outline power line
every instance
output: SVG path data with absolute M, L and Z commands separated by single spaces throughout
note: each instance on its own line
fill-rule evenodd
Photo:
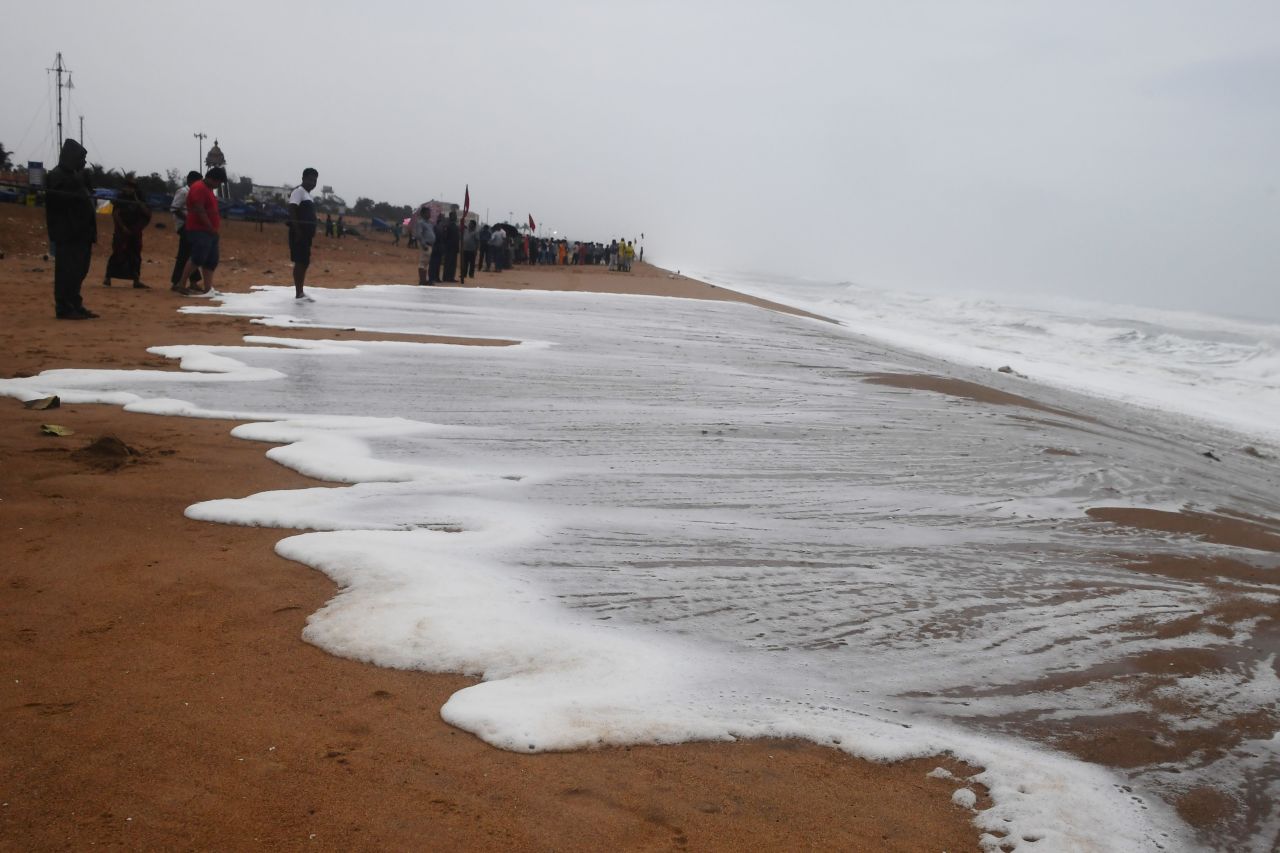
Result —
M 46 103 L 38 104 L 26 128 L 15 149 L 15 151 L 22 149 L 32 129 L 39 117 L 41 112 L 47 107 Z

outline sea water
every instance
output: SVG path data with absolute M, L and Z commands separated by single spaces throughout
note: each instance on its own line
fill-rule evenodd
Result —
M 347 484 L 204 502 L 186 510 L 193 519 L 308 530 L 280 541 L 278 553 L 328 573 L 343 591 L 309 619 L 304 636 L 326 650 L 381 666 L 474 674 L 482 681 L 455 694 L 441 711 L 445 719 L 502 748 L 524 751 L 765 736 L 800 737 L 882 761 L 948 752 L 984 769 L 956 783 L 956 802 L 970 804 L 973 784 L 989 787 L 995 805 L 974 815 L 987 849 L 1176 850 L 1196 845 L 1169 805 L 1180 791 L 1204 782 L 1271 806 L 1209 840 L 1227 849 L 1267 849 L 1276 834 L 1277 740 L 1244 740 L 1224 755 L 1120 773 L 1077 760 L 1029 738 L 1047 720 L 1085 727 L 1104 710 L 1148 715 L 1156 726 L 1207 725 L 1268 708 L 1278 695 L 1273 656 L 1257 650 L 1248 624 L 1187 634 L 1159 630 L 1212 610 L 1223 591 L 1118 568 L 1116 552 L 1241 556 L 1239 548 L 1090 522 L 1082 511 L 1097 504 L 1271 512 L 1275 484 L 1239 453 L 1212 462 L 1200 450 L 1230 445 L 1239 436 L 1207 426 L 1169 431 L 1147 411 L 1046 391 L 1043 409 L 1005 407 L 863 382 L 867 373 L 965 371 L 875 342 L 842 326 L 736 304 L 620 295 L 383 287 L 316 292 L 317 303 L 295 303 L 288 288 L 259 288 L 192 311 L 257 317 L 264 328 L 237 347 L 159 346 L 183 371 L 60 370 L 0 383 L 0 394 L 118 403 L 133 411 L 249 420 L 232 434 L 273 444 L 269 457 L 318 479 Z M 1084 677 L 1150 653 L 1206 648 L 1228 650 L 1236 664 L 1151 694 L 1106 677 Z M 374 340 L 378 331 L 518 340 L 517 346 L 489 347 Z M 1274 585 L 1252 584 L 1224 593 L 1266 608 L 1280 604 Z M 345 330 L 327 341 L 287 337 L 296 326 Z M 982 381 L 1025 394 L 1027 381 L 983 370 Z M 1161 717 L 1172 695 L 1194 711 L 1191 720 Z
M 944 295 L 890 291 L 863 285 L 737 272 L 698 272 L 694 277 L 840 320 L 859 333 L 957 363 L 996 369 L 1007 366 L 1033 380 L 1215 422 L 1272 443 L 1280 443 L 1280 323 L 1122 304 L 1111 304 L 1033 294 Z

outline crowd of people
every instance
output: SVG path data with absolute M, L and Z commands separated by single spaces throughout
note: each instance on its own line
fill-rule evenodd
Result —
M 481 271 L 498 273 L 517 264 L 573 266 L 603 265 L 612 270 L 629 272 L 637 255 L 632 241 L 613 239 L 609 244 L 540 237 L 505 223 L 482 226 L 472 218 L 460 223 L 457 206 L 434 213 L 430 205 L 421 205 L 409 220 L 408 247 L 418 249 L 418 285 L 463 282 Z M 61 150 L 58 165 L 48 173 L 46 185 L 46 216 L 54 263 L 55 317 L 71 321 L 99 317 L 84 306 L 81 290 L 97 237 L 96 204 L 85 170 L 87 151 L 77 140 L 66 139 Z M 191 171 L 173 197 L 170 208 L 179 242 L 170 279 L 170 291 L 183 296 L 211 294 L 219 261 L 221 222 L 217 191 L 228 180 L 224 167 L 214 165 L 205 172 Z M 135 180 L 128 179 L 112 206 L 113 237 L 103 285 L 109 287 L 114 279 L 129 280 L 138 289 L 149 288 L 141 279 L 143 234 L 152 217 Z M 296 299 L 310 302 L 304 286 L 318 223 L 312 191 L 318 183 L 318 170 L 307 167 L 288 200 L 288 242 Z M 346 229 L 341 213 L 336 222 L 326 214 L 325 236 L 340 238 Z M 400 245 L 400 223 L 395 223 L 394 245 Z
M 636 254 L 632 242 L 613 240 L 609 245 L 538 237 L 507 224 L 483 225 L 472 219 L 462 226 L 456 206 L 433 215 L 431 206 L 424 204 L 416 210 L 410 220 L 407 246 L 419 250 L 419 284 L 426 286 L 445 282 L 454 283 L 475 276 L 477 271 L 500 272 L 517 264 L 574 266 L 603 265 L 621 271 L 629 271 Z M 396 233 L 394 243 L 398 245 L 400 236 Z

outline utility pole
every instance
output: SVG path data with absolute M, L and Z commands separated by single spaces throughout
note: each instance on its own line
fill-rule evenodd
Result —
M 83 146 L 85 138 L 84 133 L 84 116 L 80 114 L 79 118 L 80 136 L 79 138 Z
M 60 154 L 63 143 L 63 119 L 62 92 L 64 85 L 61 78 L 65 72 L 68 76 L 68 80 L 64 87 L 71 88 L 70 74 L 69 70 L 65 68 L 61 52 L 57 52 L 56 56 L 55 67 L 46 70 L 56 72 L 57 96 L 57 111 L 58 150 Z
M 204 169 L 203 159 L 203 141 L 208 135 L 202 132 L 199 132 L 192 135 L 198 140 L 198 158 L 197 171 L 203 173 Z

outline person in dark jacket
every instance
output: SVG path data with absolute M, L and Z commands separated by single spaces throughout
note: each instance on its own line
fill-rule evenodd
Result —
M 449 282 L 457 282 L 456 276 L 461 237 L 458 219 L 458 214 L 456 208 L 450 211 L 444 233 L 443 260 L 443 280 Z
M 483 261 L 483 267 L 486 271 L 490 271 L 492 267 L 492 255 L 489 248 L 491 233 L 490 225 L 486 224 L 480 229 L 479 236 L 479 249 L 480 257 Z
M 144 289 L 148 287 L 140 280 L 144 231 L 151 218 L 151 213 L 141 197 L 136 180 L 129 175 L 122 190 L 114 201 L 112 215 L 114 228 L 111 252 L 102 285 L 110 287 L 112 278 L 131 280 L 133 288 Z
M 428 284 L 435 285 L 441 281 L 441 269 L 444 257 L 446 225 L 443 213 L 438 213 L 433 226 L 435 241 L 432 245 L 428 268 Z
M 95 205 L 89 184 L 83 172 L 87 158 L 87 151 L 78 141 L 66 139 L 61 149 L 58 166 L 50 170 L 46 178 L 46 218 L 49 238 L 54 250 L 54 288 L 55 314 L 58 319 L 78 320 L 95 318 L 100 316 L 84 307 L 80 288 L 90 268 L 92 249 L 97 237 Z

